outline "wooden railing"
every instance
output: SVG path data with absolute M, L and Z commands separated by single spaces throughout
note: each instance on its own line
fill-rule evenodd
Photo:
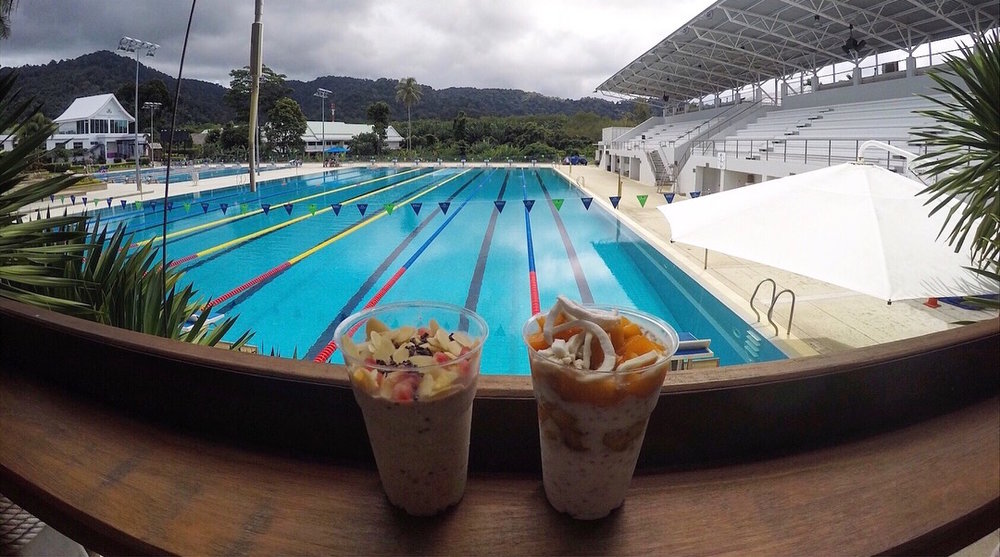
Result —
M 0 300 L 0 492 L 99 553 L 536 553 L 672 553 L 753 551 L 771 554 L 952 551 L 995 529 L 1000 517 L 1000 322 L 994 320 L 913 339 L 821 357 L 675 373 L 669 376 L 650 422 L 636 479 L 624 508 L 605 521 L 579 525 L 548 508 L 541 490 L 534 402 L 528 377 L 483 376 L 475 404 L 468 493 L 458 508 L 433 521 L 413 521 L 389 509 L 379 488 L 361 418 L 341 367 L 193 346 L 107 327 Z

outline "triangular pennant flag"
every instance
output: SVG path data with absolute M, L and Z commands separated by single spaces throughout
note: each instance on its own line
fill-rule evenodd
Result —
M 361 215 L 364 216 L 368 206 L 368 204 L 364 203 L 360 203 L 362 204 L 357 204 L 357 207 Z
M 502 211 L 505 205 L 506 201 L 504 200 L 497 200 L 493 202 L 498 212 L 502 213 Z
M 40 220 L 41 216 L 40 215 L 40 208 L 36 208 L 36 220 Z
M 443 213 L 446 214 L 450 206 L 450 202 L 439 202 L 439 206 Z
M 55 198 L 54 194 L 50 194 L 50 202 L 54 203 L 55 199 Z
M 643 194 L 641 195 L 637 195 L 637 199 L 639 202 L 641 207 L 645 207 L 644 206 L 648 198 L 648 194 Z
M 228 204 L 226 203 L 221 203 L 220 206 L 220 208 L 225 215 L 226 213 L 228 208 Z
M 203 213 L 207 213 L 207 212 L 209 208 L 209 203 L 205 202 L 203 202 L 202 201 L 201 206 L 203 209 Z
M 621 197 L 619 196 L 612 196 L 609 198 L 614 208 L 617 209 L 618 206 L 621 199 Z
M 186 214 L 187 213 L 189 212 L 191 207 L 191 203 L 189 202 L 185 202 L 184 201 L 183 206 Z
M 663 194 L 666 201 L 669 205 L 674 200 L 675 194 L 675 193 L 670 192 L 672 193 L 665 193 Z
M 88 203 L 88 198 L 86 197 L 82 197 L 82 204 L 85 205 Z
M 564 199 L 559 198 L 561 199 L 552 199 L 552 202 L 555 207 L 557 211 L 561 210 L 564 200 Z
M 293 205 L 292 203 L 285 203 L 283 206 L 288 214 L 290 215 L 292 213 Z
M 134 207 L 138 210 L 142 210 L 143 208 L 143 203 L 140 201 L 135 201 L 134 203 Z
M 70 197 L 72 205 L 73 204 L 75 204 L 75 199 L 76 201 L 75 195 L 71 194 Z
M 530 199 L 524 199 L 523 202 L 526 210 L 530 213 L 531 210 L 535 201 L 536 200 Z
M 419 215 L 420 210 L 422 206 L 422 202 L 412 202 L 414 203 L 410 203 L 410 205 L 415 215 Z
M 311 215 L 315 215 L 317 211 L 317 206 L 315 203 L 311 203 L 307 207 Z
M 333 211 L 335 215 L 339 216 L 340 211 L 342 206 L 342 204 L 338 203 L 333 203 L 332 205 L 331 203 L 331 208 Z
M 388 203 L 383 206 L 383 207 L 386 212 L 386 213 L 391 215 L 396 206 L 392 205 L 394 204 Z
M 586 210 L 590 211 L 589 210 L 590 207 L 593 200 L 593 198 L 591 197 L 582 197 L 581 200 Z
M 51 213 L 50 212 L 50 207 L 47 207 L 46 216 L 47 219 L 50 218 Z
M 148 201 L 150 208 L 154 211 L 156 210 L 157 202 L 155 201 L 150 201 L 149 203 Z
M 98 199 L 94 199 L 93 202 L 96 208 L 98 206 L 99 202 L 99 200 Z
M 168 201 L 167 203 L 166 201 L 166 207 L 168 211 L 171 210 L 172 210 L 173 206 L 174 203 L 172 201 Z
M 693 200 L 693 198 L 697 198 L 701 195 L 701 191 L 694 191 L 690 192 L 690 196 Z
M 271 205 L 266 203 L 262 203 L 264 204 L 261 204 L 261 208 L 265 214 L 266 215 L 268 215 L 271 207 Z
M 127 204 L 127 200 L 121 198 L 120 203 L 123 210 L 125 208 Z
M 110 208 L 112 204 L 113 198 L 111 197 L 106 198 L 107 206 Z
M 240 206 L 240 210 L 241 214 L 245 214 L 245 213 L 249 212 L 249 204 L 247 203 L 241 203 Z

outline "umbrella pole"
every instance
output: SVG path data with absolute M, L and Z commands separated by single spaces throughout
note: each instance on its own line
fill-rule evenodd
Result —
M 707 247 L 704 251 L 703 268 L 705 270 L 707 270 L 708 248 L 707 250 Z

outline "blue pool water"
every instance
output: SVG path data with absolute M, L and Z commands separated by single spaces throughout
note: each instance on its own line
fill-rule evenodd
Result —
M 248 174 L 248 167 L 244 166 L 216 167 L 208 166 L 201 166 L 197 167 L 172 167 L 170 177 L 170 183 L 174 184 L 182 182 L 192 181 L 197 173 L 198 180 L 243 174 Z M 134 181 L 135 174 L 134 169 L 94 174 L 98 179 L 116 182 Z M 140 172 L 143 180 L 153 180 L 157 183 L 164 183 L 166 176 L 166 170 L 164 166 L 159 168 L 143 169 Z M 270 170 L 279 166 L 269 165 L 260 170 Z
M 595 201 L 588 204 L 584 193 L 550 169 L 522 168 L 350 168 L 304 177 L 261 182 L 256 193 L 243 186 L 172 198 L 168 214 L 168 260 L 177 261 L 203 297 L 218 301 L 212 311 L 240 316 L 232 338 L 249 327 L 261 352 L 311 359 L 327 345 L 337 324 L 381 293 L 381 302 L 424 299 L 463 305 L 480 313 L 490 326 L 490 336 L 484 348 L 483 373 L 528 374 L 527 356 L 520 339 L 521 325 L 532 315 L 528 263 L 533 259 L 541 309 L 547 309 L 560 293 L 581 301 L 632 307 L 660 316 L 681 331 L 712 340 L 711 347 L 724 365 L 781 359 L 786 356 Z M 163 204 L 112 208 L 102 211 L 102 221 L 123 221 L 139 240 L 159 237 Z M 341 362 L 338 351 L 329 361 Z

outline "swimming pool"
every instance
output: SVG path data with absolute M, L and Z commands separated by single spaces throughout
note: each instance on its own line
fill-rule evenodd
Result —
M 193 167 L 171 167 L 170 183 L 173 184 L 201 179 L 206 179 L 243 174 L 248 174 L 248 166 L 201 165 Z M 93 176 L 99 179 L 112 182 L 119 182 L 134 181 L 136 172 L 132 169 L 112 172 L 102 172 L 94 173 Z M 163 183 L 166 178 L 166 167 L 141 169 L 140 173 L 144 181 L 150 180 L 156 183 Z M 261 171 L 285 167 L 286 165 L 269 164 L 259 167 Z
M 561 293 L 582 301 L 633 307 L 658 315 L 683 332 L 712 340 L 711 348 L 725 365 L 785 358 L 780 351 L 601 206 L 549 168 L 416 168 L 349 168 L 308 176 L 261 182 L 257 192 L 238 187 L 172 198 L 168 207 L 168 259 L 186 272 L 185 279 L 194 283 L 201 296 L 211 298 L 212 311 L 240 316 L 233 338 L 246 328 L 252 329 L 261 352 L 312 359 L 327 346 L 339 321 L 373 301 L 428 299 L 466 306 L 480 313 L 490 325 L 490 336 L 484 348 L 483 373 L 528 374 L 527 357 L 519 337 L 520 327 L 532 313 L 534 299 L 543 310 Z M 133 205 L 103 209 L 102 220 L 125 221 L 138 240 L 159 239 L 163 203 L 146 202 L 141 209 Z M 538 286 L 533 296 L 532 274 Z M 329 361 L 340 362 L 339 351 Z

